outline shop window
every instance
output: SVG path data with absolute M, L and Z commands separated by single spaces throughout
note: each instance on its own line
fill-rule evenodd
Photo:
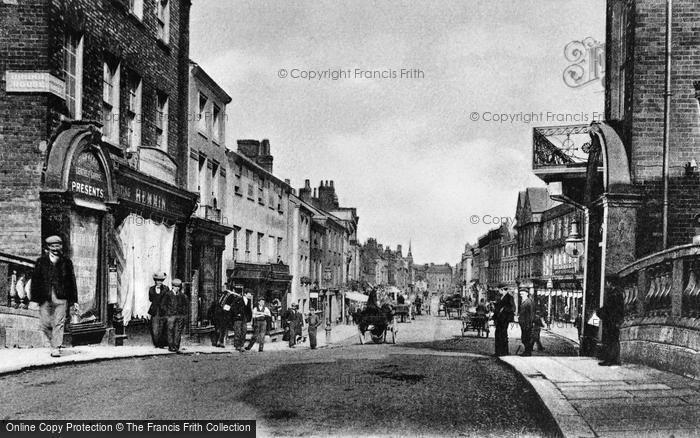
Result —
M 156 146 L 167 152 L 168 146 L 168 121 L 169 99 L 167 95 L 159 92 L 157 95 L 156 122 Z
M 115 144 L 119 144 L 119 115 L 118 111 L 119 107 L 120 71 L 120 66 L 118 62 L 111 62 L 105 61 L 103 65 L 103 136 L 109 141 Z
M 141 105 L 141 94 L 142 82 L 140 77 L 133 73 L 129 75 L 128 94 L 128 104 L 127 111 L 128 143 L 129 150 L 134 151 L 141 145 Z
M 169 43 L 170 5 L 168 0 L 156 0 L 157 33 L 158 39 L 167 44 Z
M 63 66 L 65 81 L 65 99 L 69 114 L 72 119 L 78 120 L 82 118 L 82 91 L 83 57 L 83 40 L 82 36 L 71 33 L 65 35 L 63 51 L 64 53 Z

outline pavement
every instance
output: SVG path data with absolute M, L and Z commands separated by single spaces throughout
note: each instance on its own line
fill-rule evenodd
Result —
M 258 353 L 257 343 L 253 349 L 245 353 L 240 353 L 234 350 L 232 345 L 227 344 L 225 348 L 218 348 L 210 345 L 186 343 L 183 335 L 183 345 L 180 349 L 180 353 L 174 353 L 167 350 L 155 348 L 151 346 L 137 345 L 112 346 L 100 345 L 77 346 L 61 349 L 61 357 L 50 357 L 50 348 L 8 348 L 0 349 L 0 376 L 6 374 L 37 368 L 88 362 L 135 357 L 182 354 L 263 354 L 269 351 L 275 351 L 290 350 L 288 343 L 283 341 L 269 342 L 265 344 L 263 353 Z M 325 330 L 318 331 L 317 347 L 322 348 L 337 344 L 350 337 L 357 336 L 357 327 L 353 325 L 340 325 L 332 327 L 330 343 L 326 342 Z M 307 338 L 306 343 L 296 345 L 294 350 L 310 349 Z
M 644 366 L 634 364 L 606 367 L 599 366 L 597 360 L 587 357 L 531 357 L 505 356 L 500 359 L 510 365 L 530 383 L 554 418 L 564 437 L 700 437 L 700 381 Z

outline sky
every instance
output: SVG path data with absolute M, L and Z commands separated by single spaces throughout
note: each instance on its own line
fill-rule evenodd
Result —
M 333 180 L 341 207 L 357 207 L 359 220 L 358 237 L 363 242 L 370 236 L 391 247 L 411 245 L 416 263 L 458 262 L 465 246 L 504 220 L 514 220 L 518 192 L 529 186 L 545 186 L 532 172 L 532 127 L 589 123 L 604 111 L 604 93 L 600 79 L 575 88 L 566 84 L 563 73 L 574 60 L 564 54 L 568 43 L 589 38 L 605 41 L 605 0 L 444 0 L 438 1 L 192 0 L 190 55 L 233 99 L 227 108 L 227 147 L 236 149 L 236 139 L 269 139 L 274 160 L 274 174 L 300 188 L 308 178 L 314 188 L 323 180 Z

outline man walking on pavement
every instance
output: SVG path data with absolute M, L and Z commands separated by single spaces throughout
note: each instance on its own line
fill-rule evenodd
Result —
M 178 352 L 180 347 L 182 333 L 184 329 L 187 314 L 189 310 L 189 302 L 187 297 L 182 290 L 182 284 L 181 280 L 176 278 L 171 283 L 172 289 L 166 292 L 161 299 L 161 303 L 163 308 L 163 314 L 166 319 L 168 350 L 174 352 Z
M 148 313 L 151 317 L 151 324 L 150 329 L 153 345 L 157 348 L 165 348 L 167 345 L 167 320 L 164 314 L 161 303 L 163 296 L 169 292 L 169 288 L 163 284 L 166 274 L 162 272 L 153 273 L 154 285 L 149 288 L 149 299 L 151 303 Z
M 311 306 L 309 315 L 307 319 L 309 340 L 311 349 L 315 349 L 317 345 L 317 329 L 321 324 L 321 320 L 317 314 L 316 315 L 315 309 Z
M 529 290 L 525 288 L 521 288 L 520 291 L 522 302 L 519 310 L 518 321 L 521 331 L 521 341 L 524 346 L 524 352 L 520 355 L 526 357 L 532 355 L 533 342 L 532 335 L 532 331 L 534 319 L 534 305 L 529 293 Z
M 228 290 L 228 286 L 226 286 L 222 294 L 214 305 L 212 310 L 215 329 L 214 335 L 212 339 L 212 345 L 216 347 L 223 348 L 225 347 L 225 340 L 232 321 L 232 308 L 235 297 L 232 291 Z
M 289 348 L 295 348 L 297 336 L 301 335 L 303 324 L 303 317 L 298 311 L 298 304 L 293 303 L 290 309 L 286 312 L 285 317 L 286 322 L 289 332 Z
M 248 346 L 244 349 L 250 350 L 257 341 L 259 345 L 259 351 L 262 352 L 264 344 L 267 327 L 267 319 L 271 317 L 271 313 L 269 309 L 265 304 L 265 300 L 262 296 L 258 299 L 258 303 L 252 310 L 253 325 L 255 330 L 253 337 L 250 340 Z
M 54 235 L 45 239 L 47 250 L 36 262 L 31 281 L 31 301 L 36 302 L 40 307 L 40 327 L 51 344 L 51 357 L 59 357 L 64 335 L 65 320 L 68 308 L 77 304 L 77 288 L 73 265 L 70 259 L 64 256 L 62 240 L 59 236 Z
M 494 308 L 495 336 L 495 356 L 501 356 L 508 355 L 508 343 L 507 332 L 509 324 L 513 320 L 515 307 L 513 298 L 504 287 L 499 290 L 501 297 L 496 303 Z
M 605 366 L 620 365 L 620 331 L 621 325 L 624 319 L 624 300 L 622 291 L 619 285 L 619 278 L 616 276 L 611 276 L 606 279 L 606 294 L 604 298 L 604 305 L 597 311 L 603 325 L 602 340 L 604 347 L 601 356 L 602 361 L 598 365 Z
M 232 326 L 234 334 L 233 344 L 235 349 L 240 352 L 245 352 L 244 345 L 247 325 L 246 312 L 246 304 L 243 295 L 243 287 L 239 285 L 233 285 L 233 298 L 231 306 L 231 314 Z

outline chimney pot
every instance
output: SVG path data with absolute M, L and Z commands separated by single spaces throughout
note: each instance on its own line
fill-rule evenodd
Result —
M 305 188 L 310 188 L 310 181 L 311 180 L 307 179 L 305 181 Z
M 291 185 L 290 179 L 287 178 L 284 180 L 287 185 Z
M 315 187 L 313 190 L 313 198 L 316 198 L 317 196 L 317 190 Z
M 330 186 L 333 187 L 334 187 L 334 182 L 332 179 L 330 182 Z

